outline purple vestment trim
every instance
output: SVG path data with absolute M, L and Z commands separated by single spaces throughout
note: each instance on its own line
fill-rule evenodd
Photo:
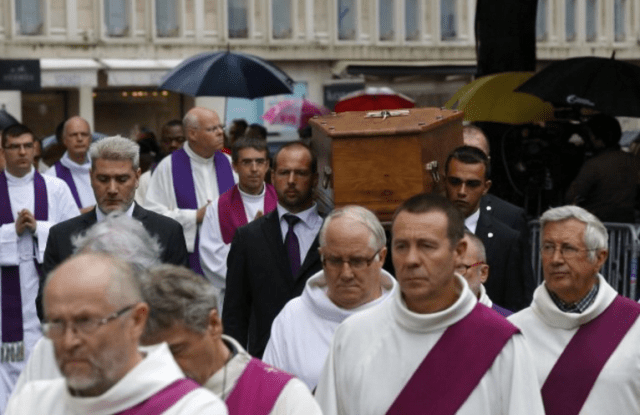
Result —
M 65 166 L 59 161 L 54 164 L 57 177 L 65 181 L 70 189 L 78 208 L 81 209 L 82 207 L 79 195 L 74 181 L 70 169 Z
M 513 312 L 498 305 L 494 303 L 493 303 L 491 308 L 495 311 L 501 315 L 506 318 L 513 314 Z
M 597 317 L 581 326 L 564 349 L 548 376 L 541 390 L 546 415 L 577 415 L 582 408 L 602 369 L 619 344 L 625 336 L 640 314 L 640 305 L 629 299 L 618 295 L 609 307 Z
M 511 337 L 520 330 L 490 308 L 478 303 L 470 313 L 461 320 L 446 329 L 444 333 L 419 366 L 387 412 L 387 415 L 423 414 L 436 415 L 452 415 L 456 413 L 477 386 Z
M 195 186 L 189 157 L 185 150 L 182 148 L 175 151 L 171 154 L 173 184 L 178 208 L 183 209 L 198 209 Z M 219 152 L 214 153 L 214 165 L 216 173 L 219 193 L 227 192 L 234 184 L 232 169 L 227 157 Z M 199 234 L 196 233 L 195 247 L 193 252 L 189 254 L 189 263 L 192 270 L 200 275 L 204 275 L 203 271 L 200 264 L 199 249 Z
M 271 411 L 284 387 L 294 376 L 275 368 L 253 357 L 246 367 L 233 390 L 226 400 L 227 407 L 230 415 L 268 415 Z
M 218 212 L 219 222 L 222 238 L 225 244 L 231 244 L 236 231 L 239 227 L 248 223 L 247 217 L 241 195 L 238 189 L 238 185 L 234 185 L 232 188 L 220 196 L 218 200 Z M 272 185 L 265 183 L 265 190 L 263 214 L 266 214 L 276 209 L 277 203 L 277 193 Z
M 2 318 L 2 344 L 22 342 L 24 337 L 19 266 L 2 266 L 1 296 Z M 48 215 L 47 189 L 43 177 L 35 170 L 33 179 L 34 187 L 34 218 L 39 221 L 47 221 Z M 12 212 L 6 174 L 3 170 L 0 174 L 0 225 L 15 223 Z M 7 357 L 3 346 L 1 361 L 16 361 L 12 357 Z M 37 272 L 40 272 L 38 263 L 34 260 Z M 22 360 L 15 356 L 16 360 Z
M 172 406 L 189 393 L 200 387 L 194 380 L 183 378 L 174 382 L 168 386 L 141 403 L 124 411 L 120 412 L 115 415 L 158 415 L 163 413 Z

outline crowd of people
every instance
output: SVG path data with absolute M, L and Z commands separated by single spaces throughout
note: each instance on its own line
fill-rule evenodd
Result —
M 640 305 L 617 294 L 599 272 L 608 255 L 606 228 L 596 216 L 575 204 L 551 208 L 541 216 L 540 254 L 545 281 L 537 287 L 532 270 L 529 232 L 525 210 L 491 194 L 490 146 L 481 129 L 470 126 L 463 129 L 463 143 L 447 157 L 441 189 L 431 194 L 418 194 L 399 204 L 388 233 L 373 212 L 355 204 L 320 213 L 313 197 L 318 181 L 316 153 L 305 141 L 293 141 L 269 155 L 265 130 L 238 121 L 230 131 L 232 139 L 225 143 L 223 126 L 217 112 L 195 106 L 182 119 L 162 126 L 158 147 L 159 155 L 142 174 L 139 142 L 116 135 L 92 143 L 89 123 L 76 116 L 62 124 L 61 135 L 66 151 L 43 175 L 33 166 L 38 141 L 27 126 L 17 124 L 2 131 L 2 154 L 6 164 L 0 175 L 0 414 L 349 414 L 640 414 Z M 393 269 L 384 268 L 389 255 Z

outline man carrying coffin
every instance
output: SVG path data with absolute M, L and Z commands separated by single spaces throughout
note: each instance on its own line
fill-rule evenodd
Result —
M 541 233 L 541 256 L 545 282 L 536 289 L 531 306 L 508 318 L 523 331 L 531 349 L 535 351 L 533 361 L 536 367 L 546 415 L 640 414 L 640 305 L 619 295 L 598 272 L 608 256 L 606 227 L 593 215 L 578 206 L 563 206 L 547 210 L 540 219 Z
M 392 257 L 400 289 L 385 303 L 351 317 L 338 327 L 315 395 L 325 414 L 368 414 L 493 415 L 506 414 L 523 415 L 544 413 L 540 395 L 536 388 L 535 369 L 523 337 L 515 327 L 494 311 L 478 303 L 465 280 L 453 272 L 467 248 L 463 240 L 464 218 L 453 204 L 441 196 L 432 194 L 420 194 L 404 202 L 395 213 L 392 225 Z

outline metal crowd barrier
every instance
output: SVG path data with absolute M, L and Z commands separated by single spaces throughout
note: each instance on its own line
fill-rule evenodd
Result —
M 635 225 L 623 223 L 608 223 L 603 223 L 607 229 L 609 237 L 608 241 L 609 253 L 608 258 L 600 271 L 610 285 L 622 295 L 637 300 L 637 282 L 638 260 L 640 253 L 639 229 Z M 533 220 L 529 222 L 532 252 L 531 256 L 534 273 L 538 285 L 543 281 L 543 277 L 540 254 L 540 225 L 538 220 Z

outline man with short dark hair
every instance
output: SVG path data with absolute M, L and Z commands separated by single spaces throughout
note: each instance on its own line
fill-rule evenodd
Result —
M 519 310 L 530 304 L 533 275 L 533 271 L 525 257 L 527 242 L 521 234 L 480 209 L 481 198 L 486 195 L 491 186 L 489 161 L 486 154 L 476 147 L 463 146 L 454 150 L 449 156 L 445 165 L 445 186 L 447 198 L 458 207 L 465 217 L 465 226 L 482 240 L 487 254 L 487 262 L 491 269 L 492 278 L 486 284 L 487 294 L 499 305 L 511 310 Z
M 269 162 L 268 149 L 265 141 L 253 138 L 240 138 L 232 144 L 232 165 L 234 170 L 238 175 L 238 183 L 211 203 L 208 207 L 202 224 L 199 248 L 200 260 L 204 274 L 214 285 L 220 291 L 219 300 L 222 305 L 225 289 L 225 279 L 227 271 L 227 258 L 232 240 L 238 228 L 274 210 L 277 204 L 277 196 L 275 188 L 271 185 L 264 182 L 265 175 L 269 168 Z
M 454 272 L 467 247 L 463 240 L 464 220 L 459 210 L 443 197 L 435 194 L 420 194 L 407 200 L 397 209 L 392 222 L 392 256 L 399 288 L 389 300 L 370 310 L 356 314 L 341 324 L 335 332 L 330 352 L 317 388 L 316 397 L 325 415 L 350 414 L 368 415 L 385 413 L 391 415 L 427 413 L 472 415 L 519 414 L 544 414 L 539 392 L 535 389 L 536 377 L 529 350 L 517 328 L 492 310 L 478 303 L 465 280 Z
M 2 132 L 0 152 L 6 160 L 6 169 L 0 172 L 0 254 L 0 276 L 2 280 L 0 291 L 0 313 L 2 320 L 0 327 L 0 413 L 4 408 L 16 381 L 34 345 L 41 336 L 40 326 L 35 306 L 44 251 L 50 228 L 56 223 L 77 216 L 79 212 L 67 185 L 60 179 L 39 174 L 33 166 L 35 137 L 25 125 L 17 124 L 7 128 Z
M 640 305 L 618 294 L 599 272 L 608 255 L 608 231 L 599 219 L 582 208 L 568 205 L 547 210 L 540 218 L 541 235 L 540 250 L 544 281 L 536 290 L 530 307 L 508 318 L 522 330 L 531 349 L 535 351 L 532 358 L 537 370 L 539 385 L 547 414 L 636 414 L 640 412 Z
M 312 195 L 318 179 L 316 159 L 309 147 L 298 141 L 284 144 L 275 156 L 272 171 L 273 182 L 278 198 L 277 209 L 236 230 L 227 261 L 226 293 L 223 310 L 223 317 L 226 333 L 238 340 L 253 356 L 261 358 L 268 340 L 273 320 L 289 300 L 300 295 L 308 278 L 321 269 L 317 238 L 322 222 Z

